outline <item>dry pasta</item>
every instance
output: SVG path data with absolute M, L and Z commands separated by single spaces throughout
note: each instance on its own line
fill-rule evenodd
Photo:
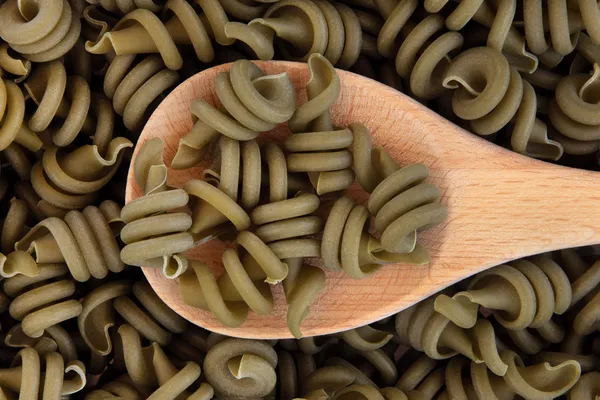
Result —
M 312 263 L 320 257 L 329 275 L 340 271 L 362 279 L 387 263 L 428 263 L 428 251 L 415 240 L 417 229 L 405 216 L 424 210 L 435 224 L 445 216 L 443 200 L 421 165 L 400 165 L 372 140 L 367 126 L 336 126 L 331 116 L 341 88 L 333 66 L 358 73 L 402 91 L 475 134 L 521 154 L 586 169 L 598 170 L 598 82 L 600 59 L 600 10 L 593 0 L 555 1 L 327 0 L 0 0 L 0 398 L 175 399 L 248 398 L 303 399 L 587 399 L 599 396 L 600 342 L 598 335 L 600 264 L 597 247 L 572 249 L 515 260 L 487 270 L 380 322 L 327 336 L 302 338 L 302 323 L 327 283 L 324 271 Z M 206 67 L 233 61 L 230 71 L 218 77 L 216 104 L 205 98 L 192 105 L 193 128 L 181 141 L 173 163 L 163 159 L 163 142 L 147 142 L 132 164 L 136 181 L 144 196 L 121 209 L 130 151 L 151 112 L 177 83 Z M 168 278 L 178 278 L 185 302 L 212 311 L 226 324 L 240 325 L 251 310 L 266 314 L 272 309 L 271 284 L 281 282 L 288 307 L 288 326 L 295 339 L 263 341 L 234 339 L 190 325 L 159 299 L 138 269 L 129 265 L 158 267 Z M 308 61 L 312 79 L 298 94 L 286 75 L 266 75 L 247 59 Z M 233 240 L 224 258 L 225 273 L 217 277 L 208 265 L 185 257 L 186 250 L 211 239 Z M 170 187 L 166 168 L 182 169 L 208 164 L 201 176 L 178 189 Z M 282 142 L 265 141 L 261 134 L 283 123 L 293 132 Z M 372 199 L 358 205 L 343 192 L 355 181 Z
M 39 5 L 34 1 L 19 1 L 15 0 L 6 2 L 0 9 L 0 37 L 6 41 L 13 49 L 31 61 L 39 63 L 55 60 L 67 53 L 75 44 L 79 37 L 81 30 L 81 22 L 68 0 L 51 0 Z
M 522 79 L 514 67 L 511 67 L 506 59 L 500 52 L 488 47 L 470 49 L 460 54 L 453 62 L 446 72 L 444 79 L 444 86 L 456 90 L 453 96 L 452 106 L 455 113 L 461 118 L 469 121 L 473 130 L 480 135 L 490 135 L 502 128 L 514 118 L 514 126 L 511 139 L 511 146 L 515 151 L 541 158 L 557 159 L 562 156 L 563 148 L 558 142 L 548 139 L 545 123 L 536 118 L 536 100 L 535 93 L 531 85 Z M 469 72 L 470 68 L 477 71 L 489 85 L 479 89 L 475 88 L 477 78 Z M 489 97 L 484 95 L 494 93 Z
M 100 279 L 106 276 L 109 271 L 117 273 L 123 270 L 123 262 L 119 256 L 119 247 L 115 238 L 119 233 L 122 222 L 120 215 L 120 207 L 117 203 L 110 201 L 104 201 L 99 207 L 91 206 L 86 207 L 82 212 L 74 210 L 67 213 L 64 218 L 52 217 L 43 220 L 36 225 L 21 239 L 15 243 L 15 249 L 33 254 L 37 263 L 66 263 L 73 278 L 78 281 L 87 281 L 92 277 Z
M 307 172 L 314 187 L 319 195 L 344 189 L 351 185 L 354 180 L 354 174 L 351 168 L 352 162 L 352 156 L 347 148 L 352 142 L 351 132 L 347 129 L 334 129 L 331 119 L 329 108 L 338 98 L 340 91 L 340 81 L 331 63 L 326 59 L 318 54 L 312 54 L 308 61 L 311 78 L 306 87 L 307 95 L 307 102 L 298 108 L 288 123 L 288 127 L 295 133 L 286 139 L 285 146 L 290 153 L 286 158 L 288 170 L 295 172 Z
M 217 395 L 230 396 L 236 396 L 242 393 L 249 397 L 262 397 L 267 395 L 275 388 L 276 380 L 275 367 L 278 361 L 277 354 L 269 345 L 263 342 L 229 338 L 213 346 L 208 352 L 204 362 L 204 368 L 207 379 L 213 382 L 213 386 Z M 238 363 L 232 364 L 231 360 L 239 357 Z
M 19 395 L 20 398 L 35 398 L 50 399 L 72 394 L 80 391 L 86 385 L 86 369 L 81 361 L 76 361 L 65 363 L 62 357 L 56 352 L 45 354 L 43 365 L 40 355 L 36 350 L 30 347 L 26 347 L 18 353 L 12 363 L 13 367 L 0 370 L 0 385 L 3 391 Z M 5 399 L 7 394 L 3 393 Z
M 254 139 L 262 132 L 273 129 L 277 124 L 288 120 L 295 110 L 295 91 L 286 73 L 275 75 L 266 75 L 254 64 L 245 60 L 240 60 L 232 65 L 231 71 L 220 73 L 215 82 L 217 95 L 222 105 L 218 109 L 212 106 L 203 99 L 199 99 L 192 103 L 190 108 L 192 113 L 197 120 L 193 128 L 183 139 L 174 160 L 175 168 L 186 168 L 194 165 L 201 160 L 198 151 L 203 149 L 210 141 L 221 134 L 240 141 L 246 141 Z

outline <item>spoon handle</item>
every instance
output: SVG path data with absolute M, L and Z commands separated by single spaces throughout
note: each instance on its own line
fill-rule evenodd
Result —
M 454 169 L 445 171 L 442 176 L 433 176 L 431 180 L 438 181 L 443 194 L 442 201 L 449 206 L 449 216 L 445 224 L 424 235 L 426 246 L 432 250 L 431 275 L 446 280 L 455 276 L 464 278 L 467 270 L 477 271 L 517 258 L 568 247 L 576 247 L 600 243 L 600 173 L 577 170 L 539 162 L 524 166 L 515 158 L 513 168 L 499 169 L 494 167 L 487 169 Z

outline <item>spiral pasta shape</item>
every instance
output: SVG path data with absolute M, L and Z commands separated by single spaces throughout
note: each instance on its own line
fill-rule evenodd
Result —
M 66 67 L 59 61 L 53 61 L 35 69 L 34 73 L 24 82 L 24 86 L 29 96 L 35 103 L 37 107 L 29 121 L 29 127 L 35 132 L 41 132 L 47 129 L 52 124 L 55 128 L 52 135 L 52 142 L 60 148 L 72 144 L 81 132 L 93 138 L 93 144 L 98 145 L 98 152 L 104 156 L 112 138 L 115 116 L 107 98 L 98 93 L 92 93 L 89 85 L 83 77 L 76 75 L 67 76 Z
M 53 352 L 59 352 L 66 363 L 83 359 L 79 357 L 79 351 L 72 337 L 73 332 L 68 331 L 60 325 L 55 325 L 46 329 L 43 336 L 35 338 L 29 336 L 23 332 L 23 327 L 20 322 L 7 331 L 4 340 L 5 345 L 11 348 L 22 350 L 21 349 L 29 347 L 34 348 L 41 357 Z
M 598 151 L 598 141 L 600 137 L 600 121 L 597 117 L 595 97 L 600 87 L 600 68 L 599 64 L 594 64 L 593 74 L 571 74 L 561 79 L 556 86 L 555 95 L 550 104 L 548 115 L 550 122 L 558 133 L 556 140 L 562 144 L 567 154 L 588 154 Z
M 374 37 L 381 25 L 373 15 L 347 6 L 340 3 L 333 3 L 323 0 L 288 1 L 274 3 L 260 18 L 253 19 L 248 23 L 230 22 L 225 25 L 225 33 L 231 38 L 243 42 L 262 60 L 271 60 L 275 53 L 275 40 L 279 40 L 279 49 L 285 60 L 307 61 L 311 54 L 322 54 L 334 65 L 340 68 L 347 69 L 353 66 L 361 55 L 378 58 Z
M 478 363 L 485 363 L 489 368 L 502 374 L 504 367 L 500 359 L 493 328 L 487 324 L 485 320 L 481 320 L 479 326 L 470 332 L 457 325 L 444 315 L 435 311 L 434 306 L 435 298 L 431 297 L 401 312 L 396 315 L 396 330 L 401 342 L 406 344 L 419 351 L 424 351 L 427 356 L 433 359 L 438 360 L 450 358 L 460 354 Z
M 41 264 L 37 266 L 36 274 L 30 277 L 26 275 L 17 275 L 6 280 L 3 287 L 4 293 L 12 298 L 8 310 L 11 316 L 21 322 L 21 329 L 24 334 L 33 338 L 39 338 L 44 334 L 45 330 L 77 316 L 81 313 L 82 308 L 80 303 L 73 298 L 75 291 L 75 283 L 68 279 L 68 271 L 63 264 Z
M 541 2 L 534 0 L 528 0 L 523 3 L 523 22 L 527 44 L 533 53 L 540 55 L 550 50 L 555 52 L 561 56 L 565 56 L 573 51 L 578 41 L 581 30 L 584 28 L 581 15 L 568 8 L 567 3 L 562 1 L 547 3 L 548 10 L 547 21 L 545 21 L 543 7 Z M 547 39 L 549 30 L 550 42 Z
M 169 345 L 174 334 L 182 334 L 187 328 L 187 322 L 168 307 L 155 293 L 147 282 L 137 282 L 132 285 L 130 281 L 118 280 L 103 284 L 92 291 L 83 298 L 82 304 L 82 311 L 77 321 L 81 337 L 92 353 L 102 356 L 106 356 L 119 349 L 120 344 L 113 344 L 110 329 L 116 326 L 115 312 L 133 329 L 144 338 L 163 346 Z
M 88 206 L 82 211 L 73 210 L 67 213 L 64 218 L 50 217 L 41 221 L 35 226 L 20 240 L 15 245 L 16 250 L 27 252 L 34 255 L 37 263 L 66 263 L 73 278 L 81 282 L 86 281 L 93 277 L 97 279 L 104 278 L 109 272 L 119 272 L 123 270 L 124 266 L 119 256 L 119 246 L 114 235 L 118 235 L 122 224 L 119 205 L 107 199 L 98 206 Z
M 42 148 L 42 142 L 35 133 L 30 130 L 27 125 L 25 119 L 25 99 L 20 89 L 16 83 L 3 79 L 1 71 L 0 73 L 0 151 L 6 152 L 7 149 L 15 149 L 14 144 L 18 144 L 32 151 L 36 151 Z
M 202 99 L 193 102 L 190 108 L 197 121 L 191 130 L 181 141 L 176 155 L 174 159 L 174 168 L 188 168 L 198 163 L 202 158 L 200 151 L 221 133 L 229 138 L 241 141 L 247 141 L 257 138 L 259 133 L 271 130 L 278 124 L 287 121 L 295 111 L 295 90 L 286 73 L 274 75 L 266 75 L 254 64 L 247 60 L 240 60 L 233 63 L 229 72 L 224 72 L 218 75 L 216 81 L 216 93 L 222 105 L 217 109 Z
M 385 22 L 379 33 L 377 41 L 377 48 L 382 55 L 387 58 L 393 58 L 396 40 L 402 29 L 410 29 L 396 54 L 396 70 L 401 77 L 409 81 L 411 91 L 415 96 L 426 100 L 435 98 L 440 96 L 444 90 L 441 79 L 450 62 L 449 55 L 461 48 L 464 40 L 462 35 L 457 32 L 446 32 L 433 39 L 436 33 L 442 31 L 444 24 L 444 18 L 436 14 L 427 17 L 415 25 L 410 19 L 417 8 L 417 0 L 403 0 L 394 5 L 387 1 L 381 1 L 377 2 L 381 14 L 385 18 Z
M 31 180 L 33 187 L 44 203 L 44 208 L 53 210 L 56 215 L 61 210 L 81 209 L 95 200 L 98 192 L 111 180 L 121 163 L 125 150 L 134 145 L 128 139 L 121 137 L 113 137 L 114 114 L 107 99 L 99 94 L 92 94 L 87 82 L 79 76 L 72 76 L 67 79 L 64 65 L 57 61 L 41 65 L 27 80 L 24 86 L 38 107 L 29 121 L 29 126 L 33 131 L 40 132 L 46 130 L 53 121 L 57 121 L 64 118 L 64 122 L 57 128 L 52 137 L 53 144 L 49 144 L 41 159 L 31 168 Z M 62 147 L 72 144 L 80 132 L 85 132 L 94 138 L 92 143 L 70 150 Z
M 187 231 L 192 225 L 192 219 L 186 212 L 169 212 L 170 210 L 187 206 L 189 197 L 185 190 L 181 189 L 169 190 L 166 185 L 167 171 L 163 159 L 164 142 L 158 138 L 145 142 L 139 155 L 134 162 L 134 173 L 137 184 L 141 187 L 145 195 L 134 200 L 122 208 L 121 217 L 126 224 L 121 231 L 121 240 L 127 245 L 120 251 L 120 256 L 124 263 L 131 265 L 157 268 L 161 268 L 164 276 L 173 280 L 187 270 L 187 259 L 179 254 L 194 247 L 194 237 Z
M 276 384 L 276 374 L 275 370 L 278 360 L 277 354 L 273 348 L 264 342 L 253 340 L 244 340 L 228 338 L 212 347 L 208 352 L 204 361 L 204 372 L 207 378 L 212 384 L 217 395 L 235 397 L 241 396 L 262 398 L 272 392 Z
M 526 366 L 520 357 L 512 351 L 508 350 L 501 353 L 502 360 L 508 365 L 507 373 L 502 377 L 490 375 L 484 364 L 480 364 L 458 357 L 451 360 L 446 368 L 446 391 L 442 394 L 441 399 L 466 399 L 469 394 L 475 395 L 479 398 L 512 398 L 517 395 L 527 398 L 535 399 L 559 397 L 576 384 L 581 373 L 579 364 L 572 360 L 556 365 L 545 363 Z M 464 379 L 463 370 L 470 370 L 470 382 Z
M 295 133 L 286 138 L 285 146 L 289 152 L 286 158 L 288 169 L 293 172 L 308 172 L 312 183 L 319 195 L 345 189 L 353 183 L 355 177 L 351 168 L 352 164 L 352 155 L 347 147 L 352 143 L 352 134 L 349 129 L 334 129 L 332 123 L 329 109 L 339 96 L 340 90 L 340 82 L 334 67 L 323 55 L 313 54 L 309 57 L 308 64 L 311 77 L 306 87 L 308 101 L 298 108 L 288 123 L 290 130 Z
M 191 44 L 194 49 L 199 60 L 206 62 L 211 62 L 215 55 L 211 39 L 211 35 L 219 45 L 231 45 L 234 40 L 229 38 L 225 32 L 225 25 L 229 20 L 222 5 L 216 0 L 195 0 L 197 4 L 205 14 L 200 15 L 195 11 L 191 4 L 183 0 L 168 0 L 164 6 L 164 10 L 169 11 L 170 19 L 166 21 L 161 21 L 158 16 L 148 9 L 138 8 L 126 14 L 110 31 L 105 33 L 96 41 L 87 41 L 86 50 L 93 54 L 104 54 L 114 51 L 118 56 L 145 53 L 159 53 L 166 67 L 172 70 L 180 70 L 183 65 L 183 58 L 177 48 L 177 44 Z
M 166 68 L 164 63 L 157 55 L 152 55 L 139 59 L 134 55 L 117 56 L 110 62 L 104 78 L 103 89 L 105 95 L 111 100 L 115 112 L 122 117 L 125 125 L 130 131 L 139 132 L 151 110 L 154 101 L 165 92 L 179 82 L 180 78 L 179 74 Z
M 521 331 L 527 328 L 535 328 L 542 337 L 551 342 L 561 342 L 564 335 L 561 327 L 552 320 L 553 314 L 564 314 L 571 307 L 572 291 L 568 277 L 560 266 L 547 257 L 539 256 L 530 261 L 526 260 L 517 260 L 509 264 L 496 267 L 478 274 L 471 280 L 468 290 L 456 294 L 451 298 L 441 294 L 436 300 L 436 311 L 445 315 L 464 329 L 474 326 L 477 316 L 478 305 L 483 305 L 493 312 L 495 319 L 503 326 L 511 331 Z M 490 294 L 500 287 L 504 288 L 501 293 L 513 293 L 508 301 L 504 298 L 504 305 Z M 485 298 L 481 297 L 480 293 L 486 293 Z
M 367 207 L 370 213 L 375 216 L 375 230 L 381 234 L 381 244 L 383 249 L 389 252 L 404 253 L 411 253 L 416 248 L 416 232 L 438 225 L 447 217 L 447 208 L 439 203 L 440 193 L 436 186 L 424 183 L 429 174 L 427 168 L 420 164 L 414 164 L 400 169 L 384 179 L 373 191 L 368 201 Z
M 425 248 L 417 244 L 410 253 L 392 253 L 384 250 L 379 239 L 372 235 L 367 230 L 370 216 L 368 208 L 363 205 L 358 205 L 347 196 L 343 196 L 334 203 L 326 220 L 321 243 L 321 256 L 325 267 L 330 270 L 335 271 L 343 270 L 346 274 L 356 279 L 362 279 L 371 275 L 384 265 L 394 263 L 401 263 L 424 264 L 429 262 L 429 253 Z
M 193 398 L 205 391 L 212 391 L 209 384 L 205 384 L 193 395 L 186 390 L 200 378 L 201 368 L 197 363 L 187 362 L 180 371 L 174 366 L 159 344 L 155 342 L 146 347 L 142 347 L 141 338 L 137 330 L 130 325 L 124 324 L 117 330 L 123 350 L 124 363 L 127 374 L 135 388 L 148 399 L 174 399 L 180 396 L 184 398 Z
M 308 313 L 310 305 L 325 286 L 325 274 L 318 268 L 303 264 L 304 257 L 318 257 L 320 253 L 320 244 L 318 240 L 308 236 L 320 233 L 323 224 L 320 218 L 311 214 L 316 211 L 320 203 L 319 197 L 311 193 L 299 191 L 294 197 L 288 199 L 287 171 L 283 154 L 280 148 L 273 143 L 267 143 L 265 149 L 270 175 L 270 202 L 254 208 L 249 216 L 253 224 L 257 226 L 255 233 L 279 259 L 283 261 L 287 267 L 288 273 L 283 285 L 285 294 L 289 304 L 287 316 L 288 325 L 293 335 L 298 338 L 302 336 L 299 327 Z M 250 268 L 258 272 L 251 278 L 262 281 L 267 275 L 258 274 L 259 268 Z M 220 283 L 231 285 L 229 277 L 224 275 Z M 249 258 L 248 262 L 255 262 Z
M 11 363 L 11 368 L 0 369 L 0 385 L 2 389 L 25 399 L 53 399 L 73 394 L 82 390 L 86 384 L 86 369 L 82 361 L 73 361 L 66 363 L 59 353 L 53 352 L 45 355 L 42 363 L 42 357 L 34 348 L 28 347 L 20 351 Z
M 371 195 L 366 206 L 356 205 L 352 199 L 345 197 L 338 199 L 332 208 L 326 222 L 322 242 L 322 256 L 324 264 L 327 268 L 336 271 L 343 270 L 352 277 L 360 279 L 370 275 L 386 264 L 403 262 L 417 264 L 429 263 L 429 252 L 416 242 L 416 231 L 434 226 L 440 223 L 446 218 L 447 208 L 439 203 L 440 192 L 438 188 L 424 182 L 428 175 L 427 167 L 419 164 L 415 164 L 402 168 L 381 148 L 373 148 L 368 130 L 361 124 L 350 124 L 350 130 L 353 136 L 353 165 L 359 184 Z M 375 229 L 381 236 L 380 240 L 366 231 L 370 215 L 375 216 Z M 399 225 L 407 231 L 401 232 L 396 230 Z
M 521 78 L 515 68 L 511 67 L 503 54 L 490 47 L 479 47 L 464 51 L 455 58 L 446 72 L 443 80 L 444 86 L 453 90 L 452 109 L 459 118 L 469 121 L 472 129 L 475 133 L 485 136 L 495 133 L 509 124 L 513 124 L 511 135 L 511 146 L 514 151 L 531 156 L 556 160 L 562 156 L 563 147 L 559 142 L 548 139 L 546 125 L 536 117 L 536 97 L 532 86 Z
M 78 39 L 81 31 L 81 21 L 67 0 L 54 0 L 46 1 L 41 4 L 32 0 L 24 1 L 12 0 L 7 2 L 0 7 L 0 37 L 9 44 L 12 49 L 21 54 L 30 61 L 41 63 L 58 59 L 65 54 L 74 46 Z
M 223 254 L 222 260 L 225 272 L 217 281 L 214 276 L 213 270 L 207 265 L 199 261 L 190 261 L 190 270 L 179 277 L 179 289 L 181 298 L 186 304 L 206 310 L 210 310 L 222 324 L 232 327 L 240 326 L 246 319 L 249 308 L 261 315 L 269 314 L 273 308 L 273 300 L 269 285 L 278 283 L 287 277 L 289 269 L 259 237 L 248 231 L 242 231 L 237 236 L 235 243 L 246 252 L 242 258 L 236 248 L 227 248 Z

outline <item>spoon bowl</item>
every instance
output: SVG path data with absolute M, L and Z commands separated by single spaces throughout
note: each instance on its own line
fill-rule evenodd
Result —
M 327 288 L 311 306 L 311 311 L 301 327 L 304 336 L 329 334 L 361 326 L 394 314 L 456 282 L 488 268 L 517 258 L 568 247 L 575 247 L 600 243 L 600 174 L 554 165 L 517 154 L 486 141 L 453 124 L 404 94 L 377 82 L 349 72 L 338 70 L 342 88 L 340 97 L 331 109 L 334 125 L 345 126 L 351 123 L 362 123 L 370 129 L 374 146 L 381 145 L 402 166 L 412 163 L 423 163 L 431 169 L 429 181 L 441 188 L 441 202 L 448 206 L 449 216 L 444 223 L 419 235 L 419 241 L 432 253 L 429 265 L 386 265 L 368 279 L 355 280 L 340 272 L 327 272 Z M 230 63 L 202 71 L 179 85 L 160 105 L 150 118 L 138 140 L 133 159 L 147 140 L 159 137 L 165 142 L 165 161 L 168 167 L 168 184 L 179 188 L 190 179 L 199 179 L 203 169 L 210 165 L 208 157 L 199 167 L 174 171 L 170 166 L 180 140 L 193 125 L 189 104 L 199 98 L 216 105 L 215 78 L 219 73 L 229 70 Z M 193 323 L 215 332 L 236 337 L 267 339 L 292 337 L 286 323 L 286 303 L 281 286 L 273 286 L 275 306 L 273 314 L 262 316 L 250 312 L 247 320 L 239 329 L 222 326 L 209 312 L 185 305 L 179 297 L 177 282 L 163 277 L 159 269 L 143 268 L 146 277 L 158 295 L 175 311 Z M 297 92 L 298 105 L 306 101 L 305 86 L 309 79 L 308 67 L 302 63 L 271 61 L 254 63 L 267 74 L 287 72 Z M 200 259 L 220 271 L 224 244 L 217 239 L 196 248 L 188 253 L 189 257 Z M 130 167 L 126 192 L 127 203 L 143 195 Z M 291 133 L 282 125 L 260 136 L 280 141 Z M 355 184 L 349 190 L 349 195 L 362 203 L 369 196 Z

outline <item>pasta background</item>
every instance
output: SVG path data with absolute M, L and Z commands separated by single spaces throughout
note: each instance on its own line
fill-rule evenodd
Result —
M 288 324 L 295 337 L 302 336 L 302 321 L 326 284 L 323 270 L 310 265 L 310 257 L 322 256 L 326 268 L 363 279 L 389 263 L 428 263 L 428 252 L 415 240 L 420 226 L 410 219 L 412 211 L 426 212 L 428 225 L 445 217 L 436 188 L 427 182 L 427 171 L 418 165 L 401 167 L 371 141 L 367 126 L 334 126 L 328 111 L 340 92 L 333 67 L 351 70 L 403 91 L 476 135 L 528 156 L 597 171 L 599 143 L 600 11 L 595 1 L 477 0 L 453 1 L 423 0 L 0 0 L 0 399 L 200 399 L 223 398 L 332 399 L 587 399 L 599 396 L 600 344 L 598 337 L 600 262 L 596 248 L 570 249 L 514 261 L 483 272 L 382 321 L 330 336 L 264 341 L 230 338 L 190 325 L 159 299 L 136 266 L 153 266 L 181 284 L 183 298 L 218 315 L 224 323 L 241 324 L 249 311 L 270 312 L 270 286 L 281 281 L 288 306 Z M 228 74 L 219 78 L 217 108 L 199 100 L 192 109 L 194 127 L 181 142 L 172 168 L 190 168 L 211 156 L 214 166 L 181 190 L 168 187 L 161 142 L 148 142 L 132 167 L 145 196 L 124 206 L 124 183 L 134 144 L 149 115 L 175 85 L 206 67 L 239 60 Z M 247 59 L 307 61 L 314 78 L 306 89 L 308 102 L 296 105 L 294 89 L 285 75 L 267 76 Z M 182 254 L 197 244 L 217 238 L 237 242 L 226 255 L 226 274 L 215 276 L 212 268 Z M 363 205 L 340 195 L 331 212 L 322 212 L 324 200 L 356 181 L 373 199 Z M 259 135 L 286 120 L 292 133 L 284 143 L 263 142 Z M 374 217 L 376 231 L 365 230 L 369 215 Z

